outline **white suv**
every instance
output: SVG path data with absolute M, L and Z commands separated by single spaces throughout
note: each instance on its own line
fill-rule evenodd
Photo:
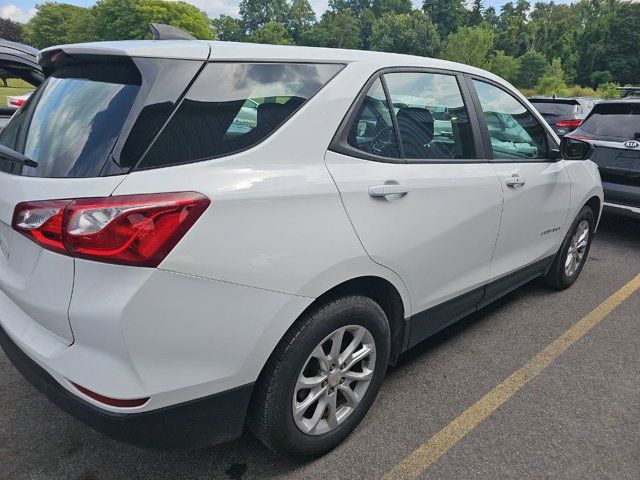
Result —
M 448 325 L 538 276 L 558 289 L 568 287 L 582 270 L 600 213 L 603 195 L 597 167 L 585 158 L 590 153 L 574 141 L 561 159 L 556 135 L 524 97 L 502 79 L 480 69 L 435 59 L 371 52 L 179 40 L 79 44 L 46 49 L 38 59 L 48 77 L 0 133 L 0 342 L 18 369 L 55 403 L 90 425 L 115 437 L 158 447 L 217 443 L 238 437 L 246 426 L 274 451 L 297 455 L 318 455 L 338 445 L 363 418 L 379 390 L 387 367 L 403 352 Z

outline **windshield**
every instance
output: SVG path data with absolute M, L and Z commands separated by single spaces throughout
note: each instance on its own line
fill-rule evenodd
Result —
M 141 84 L 139 72 L 132 64 L 90 64 L 62 67 L 46 80 L 34 94 L 29 97 L 0 134 L 0 143 L 28 157 L 38 163 L 37 167 L 25 167 L 7 163 L 0 164 L 0 170 L 29 176 L 48 177 L 82 177 L 98 175 L 107 159 L 129 113 Z
M 612 139 L 627 140 L 640 138 L 640 102 L 634 102 L 624 103 L 620 103 L 598 104 L 593 108 L 592 112 L 582 124 L 579 131 L 600 137 L 607 137 Z

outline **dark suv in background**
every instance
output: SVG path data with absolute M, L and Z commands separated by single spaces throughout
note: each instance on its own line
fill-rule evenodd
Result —
M 640 98 L 630 97 L 606 101 L 596 104 L 592 111 L 577 129 L 565 137 L 568 141 L 575 140 L 588 141 L 594 148 L 591 158 L 599 167 L 605 196 L 605 208 L 623 213 L 640 215 Z
M 562 98 L 560 97 L 533 97 L 528 99 L 532 104 L 542 115 L 556 133 L 560 137 L 576 129 L 587 116 L 595 104 L 603 100 L 595 97 Z

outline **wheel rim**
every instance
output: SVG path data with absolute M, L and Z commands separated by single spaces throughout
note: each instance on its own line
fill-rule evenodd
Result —
M 302 432 L 311 435 L 320 435 L 338 428 L 353 412 L 361 402 L 373 378 L 376 356 L 375 342 L 370 332 L 362 326 L 352 325 L 337 329 L 320 342 L 309 356 L 299 374 L 293 394 L 292 411 L 295 423 Z
M 589 222 L 583 219 L 577 227 L 569 245 L 568 251 L 565 263 L 565 272 L 568 277 L 573 276 L 578 270 L 584 259 L 589 239 Z

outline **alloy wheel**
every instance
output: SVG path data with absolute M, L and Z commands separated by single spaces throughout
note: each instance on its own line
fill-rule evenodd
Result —
M 565 274 L 569 277 L 573 276 L 576 273 L 583 261 L 589 240 L 590 228 L 588 220 L 582 220 L 577 227 L 569 245 L 568 251 L 565 263 Z
M 311 353 L 299 375 L 293 393 L 292 412 L 297 427 L 303 432 L 310 435 L 322 435 L 339 427 L 359 405 L 366 392 L 373 377 L 376 358 L 376 350 L 373 336 L 366 328 L 356 325 L 349 325 L 337 329 L 322 340 Z

